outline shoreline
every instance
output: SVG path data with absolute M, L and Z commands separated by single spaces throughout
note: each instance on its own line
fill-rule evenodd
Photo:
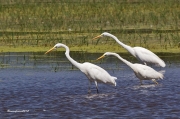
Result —
M 129 52 L 119 46 L 116 46 L 107 48 L 108 46 L 107 47 L 103 47 L 96 45 L 92 45 L 90 46 L 85 47 L 83 46 L 78 46 L 80 47 L 75 46 L 71 46 L 69 47 L 71 52 L 79 52 L 96 53 L 113 52 L 121 53 L 125 53 L 125 54 Z M 15 47 L 5 46 L 0 46 L 0 51 L 1 53 L 12 52 L 45 52 L 51 48 L 52 47 L 48 47 L 32 46 L 24 46 L 20 47 L 20 46 Z M 180 53 L 180 48 L 176 47 L 178 48 L 174 47 L 176 48 L 161 49 L 163 48 L 157 49 L 148 49 L 155 53 L 161 54 L 161 53 L 165 54 L 169 54 L 172 53 L 176 54 Z M 62 48 L 61 48 L 56 51 L 66 51 Z

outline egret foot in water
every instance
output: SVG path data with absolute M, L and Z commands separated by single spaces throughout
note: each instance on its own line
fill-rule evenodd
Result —
M 152 79 L 153 82 L 157 84 L 159 83 L 154 79 Z

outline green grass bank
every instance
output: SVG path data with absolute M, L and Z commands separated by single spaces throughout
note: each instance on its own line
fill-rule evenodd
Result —
M 106 37 L 93 41 L 92 38 L 106 31 L 115 35 L 124 43 L 131 46 L 141 46 L 151 50 L 154 52 L 161 52 L 176 53 L 180 52 L 178 45 L 180 41 L 180 0 L 107 0 L 1 0 L 0 5 L 0 52 L 31 52 L 45 51 L 59 42 L 63 43 L 69 46 L 72 51 L 99 52 L 109 51 L 118 52 L 126 52 L 123 48 L 116 43 L 113 39 Z

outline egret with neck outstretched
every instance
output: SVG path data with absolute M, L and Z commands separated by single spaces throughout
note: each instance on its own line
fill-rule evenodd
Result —
M 66 52 L 65 51 L 65 55 L 70 62 L 75 66 L 82 72 L 86 75 L 89 80 L 89 88 L 88 92 L 90 93 L 91 89 L 90 91 L 90 86 L 92 82 L 94 82 L 96 86 L 97 92 L 97 93 L 99 92 L 98 89 L 98 83 L 102 83 L 109 84 L 116 86 L 116 81 L 115 81 L 117 78 L 113 76 L 110 75 L 107 71 L 100 67 L 94 64 L 87 62 L 83 63 L 79 63 L 70 57 L 69 53 L 70 53 L 69 47 L 64 44 L 60 43 L 57 43 L 56 45 L 45 53 L 46 54 L 53 50 L 61 47 L 65 48 Z
M 125 44 L 120 41 L 119 41 L 117 37 L 107 32 L 105 32 L 100 35 L 92 39 L 94 39 L 94 40 L 101 37 L 106 36 L 108 36 L 112 38 L 120 45 L 124 48 L 135 57 L 141 62 L 146 65 L 148 64 L 146 63 L 154 64 L 159 66 L 164 67 L 166 66 L 165 62 L 161 59 L 155 54 L 149 50 L 142 47 L 132 47 Z
M 163 79 L 163 77 L 164 77 L 162 72 L 159 72 L 150 67 L 146 65 L 135 63 L 134 64 L 124 59 L 119 55 L 116 53 L 111 52 L 107 52 L 105 53 L 100 57 L 96 60 L 98 60 L 106 56 L 107 56 L 111 55 L 116 57 L 126 64 L 128 66 L 133 70 L 135 75 L 136 75 L 136 77 L 140 79 L 141 84 L 142 86 L 142 80 L 151 80 L 157 84 L 159 83 L 155 80 L 158 79 Z

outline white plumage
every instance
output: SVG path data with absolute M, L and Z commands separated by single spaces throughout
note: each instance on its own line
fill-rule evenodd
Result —
M 111 37 L 112 38 L 119 44 L 129 52 L 141 62 L 146 65 L 148 63 L 158 65 L 162 67 L 165 67 L 166 66 L 165 62 L 161 59 L 155 54 L 149 50 L 142 47 L 132 47 L 125 44 L 120 41 L 119 41 L 117 37 L 109 33 L 105 32 L 100 35 L 92 39 L 96 39 L 100 37 L 107 36 Z
M 156 81 L 156 79 L 163 79 L 164 76 L 163 75 L 161 72 L 158 72 L 152 68 L 146 65 L 136 63 L 134 64 L 124 59 L 119 55 L 117 53 L 107 52 L 105 53 L 100 57 L 96 60 L 98 60 L 106 56 L 111 55 L 112 55 L 118 58 L 127 65 L 133 70 L 135 75 L 136 75 L 136 77 L 140 79 L 142 85 L 142 80 L 151 80 L 157 84 L 158 84 Z
M 93 82 L 95 82 L 96 87 L 97 91 L 98 94 L 98 83 L 102 83 L 109 84 L 116 86 L 116 81 L 114 80 L 118 78 L 112 76 L 106 71 L 102 68 L 98 66 L 88 62 L 83 63 L 79 63 L 75 61 L 75 60 L 71 58 L 69 54 L 70 52 L 69 47 L 61 43 L 57 43 L 56 45 L 45 53 L 46 54 L 54 49 L 62 47 L 66 49 L 66 50 L 65 54 L 67 58 L 72 64 L 78 68 L 86 75 L 89 80 L 89 88 L 88 92 L 90 92 L 90 84 Z

